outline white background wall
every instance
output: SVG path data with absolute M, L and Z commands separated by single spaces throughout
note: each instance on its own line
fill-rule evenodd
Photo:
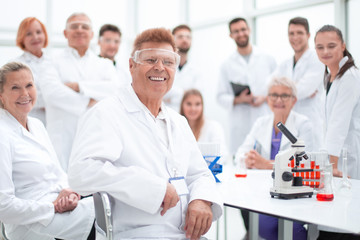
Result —
M 312 37 L 323 24 L 337 24 L 336 20 L 335 5 L 344 7 L 345 11 L 340 17 L 345 23 L 346 38 L 350 52 L 354 55 L 356 62 L 360 62 L 360 32 L 358 27 L 360 6 L 360 0 L 314 0 L 310 1 L 302 0 L 205 0 L 106 0 L 100 1 L 96 0 L 0 0 L 0 65 L 21 54 L 20 49 L 15 46 L 15 40 L 17 28 L 23 18 L 34 15 L 46 24 L 50 37 L 49 51 L 58 51 L 67 44 L 62 34 L 67 17 L 74 12 L 85 12 L 92 18 L 95 35 L 91 46 L 98 53 L 97 36 L 100 26 L 106 23 L 111 23 L 119 26 L 123 34 L 118 61 L 127 67 L 133 40 L 137 33 L 145 29 L 155 27 L 165 27 L 171 29 L 179 24 L 188 23 L 193 29 L 193 45 L 189 55 L 202 74 L 202 80 L 204 84 L 205 112 L 208 117 L 215 119 L 222 123 L 227 133 L 227 113 L 217 103 L 215 98 L 220 66 L 224 59 L 237 48 L 229 36 L 228 21 L 237 16 L 247 17 L 252 28 L 252 42 L 274 56 L 278 63 L 292 55 L 292 51 L 287 38 L 287 25 L 290 18 L 297 16 L 302 16 L 308 18 Z M 314 47 L 313 38 L 310 39 L 310 47 Z

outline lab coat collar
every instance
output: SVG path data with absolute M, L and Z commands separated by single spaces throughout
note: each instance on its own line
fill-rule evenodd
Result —
M 48 150 L 47 146 L 33 135 L 35 131 L 34 129 L 35 127 L 31 118 L 28 118 L 27 123 L 28 129 L 29 127 L 30 132 L 26 129 L 17 121 L 15 117 L 6 110 L 2 109 L 0 109 L 0 119 L 4 119 L 8 125 L 12 130 L 13 131 L 23 135 L 25 137 L 30 139 L 45 149 Z
M 272 112 L 270 120 L 266 122 L 266 127 L 265 125 L 263 129 L 266 131 L 260 131 L 258 136 L 256 140 L 257 141 L 261 144 L 259 145 L 265 150 L 261 152 L 268 154 L 267 158 L 270 159 L 271 145 L 271 140 L 273 127 L 274 115 Z
M 270 158 L 271 148 L 271 142 L 273 127 L 274 118 L 274 114 L 272 113 L 270 120 L 266 123 L 266 126 L 262 129 L 266 129 L 266 132 L 260 131 L 260 133 L 256 140 L 258 141 L 264 150 L 265 153 L 269 154 L 268 158 Z M 294 125 L 295 121 L 293 111 L 290 111 L 289 115 L 285 123 L 285 125 L 294 136 L 298 136 L 298 131 Z M 281 139 L 280 147 L 279 151 L 290 147 L 290 141 L 283 135 Z
M 302 62 L 306 61 L 307 59 L 311 54 L 312 51 L 309 47 L 302 55 L 298 61 L 297 62 L 295 67 L 299 65 Z M 294 64 L 294 55 L 292 58 L 292 67 Z
M 346 56 L 342 58 L 339 63 L 339 68 L 338 73 L 341 69 L 341 68 L 345 65 L 349 58 Z M 330 80 L 331 76 L 330 70 L 325 77 L 324 80 L 324 86 L 326 90 L 327 86 L 327 85 Z
M 43 50 L 43 54 L 40 58 L 27 51 L 24 51 L 23 56 L 26 62 L 35 62 L 40 63 L 44 60 L 44 56 L 45 54 Z
M 84 56 L 80 56 L 78 52 L 75 48 L 70 47 L 69 46 L 66 50 L 73 56 L 78 59 L 87 58 L 90 56 L 92 52 L 91 52 L 90 48 L 86 49 L 88 50 L 86 51 Z
M 235 57 L 244 63 L 242 64 L 251 64 L 253 60 L 254 62 L 255 57 L 258 57 L 256 56 L 261 55 L 261 51 L 254 45 L 252 45 L 252 53 L 251 51 L 248 63 L 241 54 L 236 50 L 235 56 L 237 56 Z
M 347 57 L 349 56 L 344 56 L 346 57 L 343 57 L 339 63 L 339 72 L 341 68 L 345 65 L 349 58 Z
M 145 110 L 142 108 L 146 108 L 146 107 L 140 100 L 136 94 L 132 86 L 133 85 L 129 85 L 125 88 L 123 88 L 124 94 L 120 94 L 119 97 L 124 104 L 125 107 L 128 112 L 135 112 Z M 166 117 L 167 117 L 168 113 L 164 103 L 162 101 L 161 106 L 161 112 L 162 112 L 161 116 L 162 119 Z

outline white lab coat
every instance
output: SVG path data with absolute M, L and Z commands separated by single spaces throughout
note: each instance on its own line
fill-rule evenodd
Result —
M 127 85 L 131 84 L 132 80 L 131 73 L 130 75 L 129 67 L 125 68 L 122 66 L 121 66 L 119 62 L 116 62 L 115 66 L 118 78 L 119 78 L 122 85 Z
M 7 234 L 10 239 L 45 240 L 54 239 L 54 237 L 70 239 L 86 239 L 92 226 L 94 219 L 93 203 L 91 198 L 85 201 L 80 201 L 78 207 L 73 211 L 62 214 L 54 213 L 54 207 L 52 203 L 57 197 L 61 190 L 68 187 L 67 176 L 61 168 L 44 126 L 38 119 L 28 117 L 28 131 L 9 113 L 5 109 L 0 109 L 0 183 L 0 221 L 4 223 Z
M 323 76 L 325 67 L 319 60 L 314 50 L 308 48 L 297 62 L 294 69 L 294 57 L 289 58 L 280 65 L 278 67 L 272 75 L 274 77 L 286 77 L 293 80 L 295 82 L 297 90 L 297 98 L 298 100 L 293 109 L 295 111 L 308 117 L 314 126 L 314 150 L 317 151 L 323 147 L 324 119 L 323 114 L 321 96 L 323 92 Z M 315 97 L 310 96 L 317 91 Z
M 47 127 L 50 138 L 54 146 L 62 167 L 66 172 L 77 125 L 78 119 L 87 109 L 90 98 L 94 99 L 98 101 L 109 96 L 117 94 L 121 84 L 117 78 L 115 69 L 111 61 L 107 59 L 99 58 L 89 49 L 84 56 L 80 57 L 75 49 L 67 48 L 58 56 L 54 60 L 54 64 L 57 74 L 51 69 L 47 69 L 40 87 L 43 93 L 47 111 L 46 110 Z M 67 82 L 79 82 L 80 93 L 74 92 L 63 84 Z
M 200 137 L 199 135 L 198 143 L 216 143 L 220 144 L 220 152 L 221 156 L 225 156 L 228 155 L 227 145 L 226 144 L 224 131 L 221 125 L 217 122 L 213 120 L 207 119 L 206 118 L 203 126 L 200 132 Z
M 191 61 L 187 61 L 187 63 L 183 66 L 181 70 L 177 69 L 174 82 L 172 87 L 170 91 L 164 96 L 164 101 L 166 101 L 168 106 L 175 110 L 177 112 L 179 112 L 182 98 L 185 91 L 194 88 L 199 90 L 200 92 L 202 89 L 201 76 Z
M 191 201 L 195 199 L 203 199 L 213 202 L 212 208 L 214 221 L 222 215 L 222 204 L 219 194 L 216 190 L 214 179 L 199 151 L 196 141 L 186 120 L 163 104 L 162 108 L 167 124 L 167 132 L 170 149 L 165 145 L 160 136 L 159 129 L 138 98 L 131 86 L 127 88 L 123 88 L 118 96 L 101 101 L 85 114 L 79 123 L 69 167 L 69 181 L 72 188 L 83 194 L 89 194 L 100 191 L 108 192 L 113 198 L 114 239 L 144 238 L 180 239 L 185 238 L 183 230 L 187 205 Z M 175 168 L 177 176 L 184 176 L 190 192 L 190 196 L 182 196 L 176 207 L 169 209 L 164 216 L 160 216 L 161 206 L 169 178 L 174 176 Z
M 220 77 L 218 84 L 217 97 L 219 103 L 224 107 L 229 110 L 229 118 L 230 136 L 231 140 L 230 145 L 230 151 L 233 155 L 239 146 L 241 145 L 256 119 L 261 116 L 270 112 L 266 103 L 265 103 L 258 107 L 253 107 L 248 104 L 233 104 L 234 98 L 234 94 L 230 82 L 249 85 L 252 93 L 255 96 L 267 96 L 267 85 L 266 80 L 274 70 L 276 66 L 276 63 L 273 57 L 261 52 L 261 51 L 253 45 L 253 49 L 248 63 L 237 51 L 230 56 L 221 66 Z
M 30 67 L 33 74 L 35 85 L 37 89 L 37 100 L 35 105 L 29 115 L 30 116 L 40 119 L 43 123 L 45 126 L 46 124 L 45 113 L 45 105 L 41 90 L 39 86 L 39 81 L 40 77 L 43 73 L 42 69 L 49 67 L 51 67 L 52 64 L 50 55 L 45 51 L 43 51 L 43 55 L 39 58 L 36 56 L 30 53 L 31 52 L 24 51 L 24 53 L 20 56 L 14 59 L 14 61 L 18 61 L 26 64 Z
M 333 82 L 331 87 L 326 97 L 325 114 L 326 125 L 325 144 L 326 149 L 330 155 L 339 157 L 343 147 L 346 147 L 348 151 L 348 175 L 355 179 L 360 179 L 360 99 L 360 75 L 359 70 L 352 66 L 340 79 L 336 78 Z M 338 169 L 342 171 L 342 158 L 340 158 L 338 164 Z M 339 69 L 347 62 L 347 56 L 340 63 Z
M 270 159 L 271 151 L 271 145 L 273 129 L 274 116 L 275 115 L 271 114 L 258 118 L 252 127 L 250 132 L 247 136 L 244 142 L 238 149 L 236 155 L 239 156 L 246 153 L 251 150 L 254 149 L 263 157 L 266 159 Z M 289 131 L 298 139 L 302 139 L 305 143 L 306 151 L 311 151 L 313 146 L 313 141 L 312 124 L 307 117 L 298 113 L 291 111 L 285 124 Z M 287 136 L 282 135 L 281 140 L 279 152 L 288 149 L 291 145 L 290 141 L 285 137 Z

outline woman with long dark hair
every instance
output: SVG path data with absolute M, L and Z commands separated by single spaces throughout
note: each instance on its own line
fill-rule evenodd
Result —
M 344 40 L 341 31 L 336 27 L 329 25 L 325 25 L 316 33 L 315 40 L 316 51 L 320 61 L 326 65 L 325 70 L 324 83 L 326 90 L 325 113 L 325 146 L 330 156 L 330 160 L 333 165 L 333 172 L 335 176 L 342 176 L 342 159 L 339 158 L 342 148 L 346 147 L 348 152 L 348 174 L 353 178 L 360 179 L 360 163 L 356 160 L 360 155 L 360 74 L 354 63 L 354 59 L 346 48 Z
M 348 154 L 348 175 L 356 179 L 360 179 L 360 165 L 359 161 L 360 151 L 360 74 L 349 51 L 347 49 L 341 31 L 336 27 L 329 25 L 325 25 L 316 33 L 315 40 L 315 48 L 320 61 L 326 65 L 325 69 L 324 84 L 326 89 L 325 112 L 325 146 L 330 156 L 330 162 L 333 163 L 333 175 L 339 177 L 343 175 L 342 162 L 340 155 L 342 149 L 346 147 Z M 339 233 L 338 230 L 326 228 L 319 226 L 320 231 L 318 240 L 333 239 L 360 239 L 360 237 L 349 233 Z

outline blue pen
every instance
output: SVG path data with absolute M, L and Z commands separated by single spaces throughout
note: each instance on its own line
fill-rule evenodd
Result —
M 257 142 L 256 139 L 253 147 L 253 150 L 256 150 L 257 144 Z

